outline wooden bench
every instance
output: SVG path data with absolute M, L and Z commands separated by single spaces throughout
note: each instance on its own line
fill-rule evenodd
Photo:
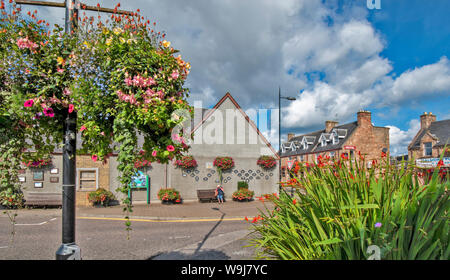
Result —
M 62 206 L 62 194 L 60 193 L 40 193 L 34 192 L 36 193 L 29 193 L 25 195 L 25 206 Z
M 215 189 L 204 189 L 200 190 L 197 190 L 197 194 L 199 201 L 208 200 L 211 202 L 212 201 L 217 199 L 215 195 Z

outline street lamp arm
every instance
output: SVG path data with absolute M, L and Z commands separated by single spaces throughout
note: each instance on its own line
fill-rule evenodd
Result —
M 288 97 L 280 96 L 281 99 L 285 99 L 291 101 L 293 101 L 298 100 L 294 97 Z

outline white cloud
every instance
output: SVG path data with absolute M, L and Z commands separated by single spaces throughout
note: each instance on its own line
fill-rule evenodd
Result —
M 191 63 L 192 67 L 187 83 L 191 91 L 190 101 L 201 99 L 205 105 L 212 105 L 227 92 L 231 93 L 243 108 L 257 108 L 261 103 L 267 108 L 277 108 L 277 88 L 281 86 L 283 95 L 297 95 L 297 101 L 283 104 L 282 126 L 294 129 L 303 128 L 313 129 L 322 128 L 325 120 L 334 119 L 342 123 L 352 120 L 359 109 L 370 107 L 397 107 L 411 100 L 449 94 L 450 82 L 450 63 L 446 56 L 436 62 L 394 75 L 392 61 L 380 55 L 387 45 L 382 36 L 367 19 L 368 11 L 364 3 L 343 2 L 339 13 L 336 5 L 337 1 L 305 0 L 249 0 L 243 1 L 235 0 L 217 1 L 201 0 L 195 1 L 173 0 L 160 1 L 154 0 L 136 0 L 122 3 L 121 9 L 132 10 L 139 8 L 146 17 L 157 22 L 157 31 L 165 31 L 173 46 L 181 51 L 183 58 Z M 45 9 L 44 15 L 49 18 L 63 18 L 63 9 Z M 400 139 L 407 131 L 398 131 L 393 127 L 393 141 Z M 100 0 L 101 6 L 110 7 L 116 4 L 111 1 Z M 95 5 L 97 0 L 86 0 L 86 4 Z M 299 90 L 304 90 L 302 94 L 298 95 Z
M 386 126 L 390 128 L 389 132 L 390 142 L 390 153 L 394 156 L 399 155 L 403 155 L 408 154 L 407 146 L 410 144 L 413 138 L 418 132 L 420 129 L 420 122 L 418 119 L 414 119 L 409 122 L 409 129 L 404 131 L 394 126 Z
M 389 100 L 393 102 L 397 102 L 406 99 L 418 97 L 425 95 L 444 93 L 449 94 L 450 92 L 450 61 L 444 56 L 436 63 L 417 68 L 402 73 L 394 82 Z

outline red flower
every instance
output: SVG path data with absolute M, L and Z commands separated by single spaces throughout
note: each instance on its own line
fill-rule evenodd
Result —
M 72 104 L 70 104 L 68 110 L 69 114 L 73 112 L 74 110 L 74 105 Z
M 174 146 L 172 145 L 168 145 L 167 147 L 167 151 L 172 152 L 175 150 Z
M 24 107 L 28 107 L 28 108 L 33 106 L 34 102 L 31 98 L 30 100 L 25 101 L 24 106 Z
M 45 116 L 53 118 L 55 115 L 55 114 L 52 108 L 45 108 L 43 113 L 44 113 Z

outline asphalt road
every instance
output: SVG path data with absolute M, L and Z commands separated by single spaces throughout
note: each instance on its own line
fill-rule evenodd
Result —
M 254 260 L 254 248 L 242 247 L 248 244 L 247 237 L 251 228 L 247 222 L 238 220 L 191 221 L 187 220 L 180 222 L 164 222 L 144 219 L 132 222 L 132 230 L 128 241 L 124 221 L 99 217 L 89 217 L 89 219 L 76 219 L 76 243 L 81 249 L 82 260 L 143 260 L 152 259 L 175 260 L 184 259 L 193 260 L 197 259 L 208 260 Z M 20 212 L 17 218 L 14 237 L 11 243 L 11 227 L 8 217 L 2 213 L 0 217 L 0 259 L 15 260 L 55 260 L 55 253 L 61 244 L 61 209 L 33 209 Z

